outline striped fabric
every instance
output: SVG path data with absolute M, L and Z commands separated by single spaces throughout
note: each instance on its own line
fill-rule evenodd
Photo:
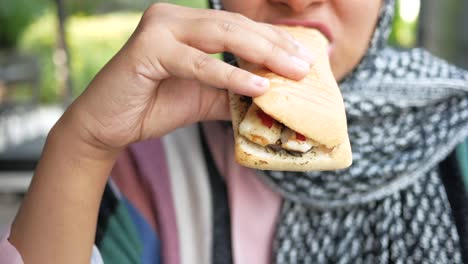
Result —
M 111 181 L 106 188 L 101 205 L 98 226 L 96 244 L 100 250 L 101 255 L 105 263 L 130 263 L 155 264 L 162 263 L 160 251 L 160 241 L 155 231 L 136 208 L 132 204 L 118 189 Z
M 162 138 L 134 144 L 122 153 L 112 172 L 112 182 L 107 186 L 100 210 L 96 242 L 106 263 L 211 263 L 212 231 L 212 210 L 208 176 L 200 143 L 198 131 L 196 126 L 180 129 L 169 135 Z M 162 239 L 161 245 L 157 237 Z
M 165 137 L 135 144 L 122 153 L 112 172 L 112 179 L 106 188 L 100 210 L 96 243 L 101 252 L 105 263 L 213 263 L 213 206 L 209 178 L 202 146 L 199 127 L 195 125 L 179 129 Z M 258 263 L 270 263 L 271 243 L 281 202 L 281 198 L 265 186 L 255 175 L 255 171 L 239 166 L 234 162 L 232 132 L 231 128 L 215 121 L 204 125 L 209 150 L 222 177 L 226 177 L 229 196 L 229 208 L 232 214 L 229 229 L 233 240 L 232 256 L 234 263 L 245 263 L 253 259 Z M 148 207 L 150 212 L 143 213 Z M 156 223 L 155 229 L 150 223 Z

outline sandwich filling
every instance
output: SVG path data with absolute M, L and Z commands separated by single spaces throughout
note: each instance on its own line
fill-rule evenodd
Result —
M 256 104 L 252 103 L 239 126 L 239 134 L 255 144 L 265 147 L 267 151 L 276 153 L 281 151 L 285 151 L 290 154 L 296 156 L 301 156 L 315 148 L 325 153 L 330 153 L 333 149 L 328 148 L 312 139 L 306 137 L 302 134 L 291 129 L 274 119 L 259 108 Z

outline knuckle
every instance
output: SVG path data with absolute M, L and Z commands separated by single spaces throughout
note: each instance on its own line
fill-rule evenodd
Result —
M 235 32 L 238 28 L 239 27 L 235 24 L 229 21 L 219 21 L 218 24 L 222 31 L 226 33 L 230 33 Z
M 288 40 L 292 40 L 294 39 L 292 35 L 287 31 L 282 28 L 276 27 L 272 25 L 268 25 L 272 31 L 273 31 L 277 34 L 276 35 L 280 37 Z
M 279 44 L 280 42 L 285 51 L 290 52 L 296 52 L 298 50 L 298 46 L 295 44 L 290 40 L 285 40 L 285 38 L 280 38 L 282 39 L 277 40 Z
M 284 40 L 287 40 L 287 43 L 291 43 L 291 42 L 293 39 L 293 37 L 288 33 L 282 30 L 278 30 L 277 33 L 278 33 L 278 37 Z
M 163 3 L 155 3 L 145 10 L 142 16 L 139 26 L 147 26 L 151 27 L 155 26 L 152 24 L 159 24 L 153 22 L 157 21 L 162 21 L 170 14 L 174 13 L 174 11 L 170 10 L 173 8 L 171 4 Z
M 233 82 L 235 78 L 235 76 L 238 71 L 239 70 L 235 67 L 229 67 L 226 71 L 224 86 L 226 87 L 227 85 L 228 84 Z
M 285 41 L 284 37 L 282 36 L 281 35 L 281 34 L 276 32 L 276 34 L 273 34 L 270 36 L 272 44 L 273 43 L 275 43 L 275 45 L 283 45 L 283 46 L 288 44 L 289 42 L 290 41 Z
M 270 61 L 270 59 L 276 56 L 279 50 L 279 46 L 274 43 L 270 41 L 268 41 L 266 42 L 265 53 L 263 53 L 263 56 L 260 62 L 260 63 L 265 65 L 266 64 Z
M 286 45 L 289 47 L 293 47 L 294 45 L 292 41 L 293 41 L 293 37 L 287 32 L 281 29 L 272 28 L 272 30 L 276 33 L 274 36 L 274 40 L 278 43 L 283 43 L 281 44 Z
M 150 7 L 144 12 L 147 13 L 163 13 L 169 11 L 169 10 L 172 6 L 171 4 L 160 2 L 156 3 L 154 3 L 150 5 Z
M 268 53 L 273 55 L 277 53 L 278 53 L 279 47 L 276 43 L 269 41 L 268 40 L 266 46 L 267 44 L 266 50 L 270 52 Z
M 292 39 L 292 35 L 285 30 L 281 28 L 276 28 L 272 26 L 273 31 L 274 30 L 280 35 L 285 38 Z
M 197 56 L 196 57 L 193 64 L 194 66 L 194 72 L 197 73 L 204 71 L 207 67 L 209 63 L 211 58 L 210 57 L 208 54 L 201 54 Z

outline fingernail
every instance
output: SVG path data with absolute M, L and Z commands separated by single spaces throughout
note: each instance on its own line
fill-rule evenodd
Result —
M 293 56 L 291 58 L 292 61 L 296 66 L 297 67 L 304 71 L 309 71 L 310 69 L 310 64 L 307 62 L 303 60 Z
M 257 76 L 253 76 L 250 81 L 251 85 L 251 87 L 259 91 L 260 92 L 265 92 L 269 87 L 269 80 L 265 78 Z

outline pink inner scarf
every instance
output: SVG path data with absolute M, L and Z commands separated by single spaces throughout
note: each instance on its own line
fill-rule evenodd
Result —
M 216 122 L 203 123 L 203 129 L 216 164 L 220 172 L 225 178 L 227 184 L 231 217 L 231 228 L 233 253 L 234 263 L 265 263 L 271 263 L 271 257 L 272 241 L 274 236 L 277 218 L 281 205 L 282 200 L 280 196 L 267 187 L 256 175 L 255 170 L 243 167 L 237 164 L 234 157 L 234 145 L 232 129 L 229 127 L 224 127 L 222 123 Z

